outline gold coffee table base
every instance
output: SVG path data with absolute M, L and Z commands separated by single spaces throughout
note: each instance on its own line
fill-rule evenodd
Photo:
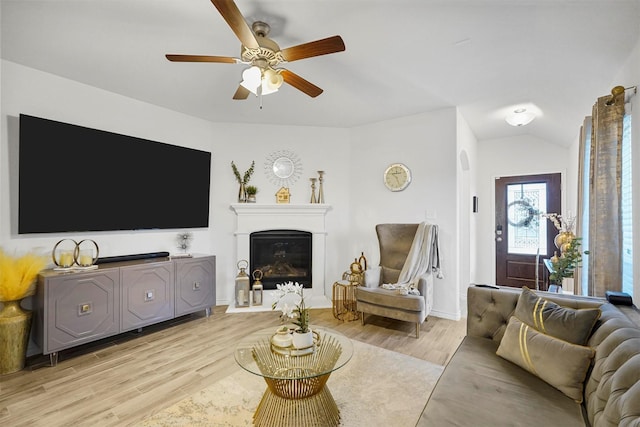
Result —
M 330 375 L 323 375 L 322 385 L 317 392 L 307 397 L 300 398 L 282 397 L 272 391 L 272 382 L 280 382 L 287 381 L 291 383 L 295 383 L 296 380 L 275 380 L 265 379 L 269 385 L 262 398 L 253 418 L 254 425 L 268 427 L 281 426 L 285 427 L 338 426 L 340 421 L 339 409 L 329 390 L 324 384 Z M 296 389 L 295 384 L 289 385 Z
M 331 372 L 342 352 L 342 346 L 334 337 L 320 336 L 311 354 L 299 356 L 288 356 L 272 351 L 271 343 L 264 341 L 257 343 L 252 350 L 253 356 L 268 387 L 254 415 L 254 425 L 267 427 L 282 426 L 298 427 L 317 426 L 338 426 L 340 419 L 339 410 L 326 384 Z

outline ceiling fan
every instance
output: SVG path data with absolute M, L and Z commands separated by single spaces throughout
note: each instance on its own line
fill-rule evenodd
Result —
M 241 63 L 251 66 L 243 71 L 243 80 L 234 94 L 233 99 L 240 100 L 246 99 L 250 93 L 265 95 L 277 91 L 283 82 L 288 84 L 314 98 L 323 93 L 322 89 L 289 70 L 278 67 L 282 63 L 344 51 L 345 46 L 341 36 L 334 36 L 282 49 L 272 40 L 267 38 L 270 28 L 268 24 L 260 21 L 253 23 L 250 28 L 233 0 L 210 0 L 214 5 L 241 42 L 241 58 L 221 56 L 170 54 L 165 55 L 169 61 L 183 62 Z

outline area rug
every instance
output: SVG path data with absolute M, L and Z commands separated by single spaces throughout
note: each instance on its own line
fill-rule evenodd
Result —
M 368 426 L 415 426 L 431 392 L 444 367 L 422 360 L 352 340 L 354 347 L 354 355 L 347 365 L 332 374 L 327 384 L 340 410 L 342 426 L 349 427 Z M 253 414 L 266 387 L 263 379 L 239 368 L 231 375 L 179 402 L 144 420 L 139 425 L 149 427 L 154 426 L 251 426 Z

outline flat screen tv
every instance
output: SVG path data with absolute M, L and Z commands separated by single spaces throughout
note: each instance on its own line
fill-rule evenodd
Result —
M 21 114 L 19 129 L 19 195 L 18 234 L 157 229 L 179 229 L 208 227 L 209 212 L 211 153 L 195 149 L 187 148 Z

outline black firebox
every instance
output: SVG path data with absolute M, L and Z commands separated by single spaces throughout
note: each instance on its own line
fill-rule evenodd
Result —
M 312 287 L 312 234 L 308 232 L 295 230 L 269 230 L 250 233 L 250 269 L 251 283 L 254 283 L 253 272 L 260 270 L 263 274 L 262 281 L 264 289 L 276 289 L 276 284 L 288 282 L 298 282 L 306 288 Z

